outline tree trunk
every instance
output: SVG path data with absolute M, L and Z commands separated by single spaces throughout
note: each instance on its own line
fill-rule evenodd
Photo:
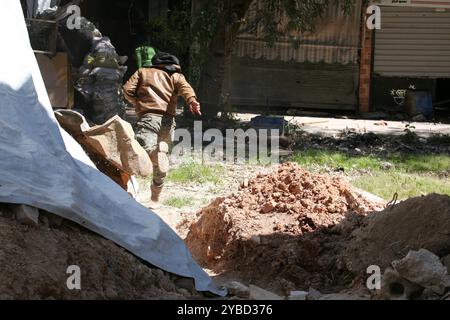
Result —
M 209 56 L 205 65 L 202 69 L 199 90 L 199 96 L 204 106 L 204 112 L 209 117 L 214 116 L 228 104 L 228 100 L 230 93 L 231 71 L 231 62 L 233 47 L 240 28 L 242 19 L 244 18 L 253 0 L 229 0 L 229 8 L 226 9 L 227 14 L 222 15 L 218 24 L 218 28 L 212 39 L 209 52 Z

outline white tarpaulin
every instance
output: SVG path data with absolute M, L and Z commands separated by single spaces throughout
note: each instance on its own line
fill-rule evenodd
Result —
M 24 204 L 47 210 L 79 224 L 113 241 L 153 265 L 172 273 L 195 279 L 196 287 L 198 291 L 208 291 L 221 295 L 226 293 L 218 289 L 209 277 L 192 258 L 184 243 L 171 228 L 167 225 L 155 214 L 135 201 L 110 179 L 97 170 L 79 145 L 59 127 L 53 113 L 39 69 L 30 44 L 21 6 L 19 1 L 0 0 L 0 41 L 3 45 L 0 51 L 0 202 Z

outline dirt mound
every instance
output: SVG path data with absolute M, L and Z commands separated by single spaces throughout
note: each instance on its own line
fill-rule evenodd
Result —
M 392 261 L 400 259 L 407 255 L 410 250 L 427 249 L 441 257 L 450 253 L 450 196 L 432 194 L 427 196 L 409 199 L 393 207 L 388 208 L 382 212 L 371 214 L 365 219 L 362 228 L 355 230 L 343 256 L 347 268 L 353 272 L 363 274 L 369 265 L 377 265 L 384 269 L 390 265 Z
M 112 242 L 68 222 L 57 228 L 51 228 L 42 223 L 37 227 L 30 227 L 22 225 L 10 217 L 9 213 L 2 207 L 0 214 L 0 289 L 0 299 L 185 299 L 195 295 L 179 287 L 176 282 L 186 280 L 147 266 L 137 258 Z M 69 291 L 66 284 L 68 277 L 67 268 L 72 265 L 78 265 L 81 270 L 81 290 Z
M 251 181 L 238 192 L 227 198 L 218 199 L 202 211 L 200 220 L 193 225 L 186 239 L 186 243 L 195 257 L 205 266 L 219 273 L 236 272 L 244 279 L 255 284 L 263 284 L 267 288 L 270 281 L 270 289 L 283 293 L 290 290 L 307 288 L 311 286 L 325 290 L 334 286 L 338 287 L 346 281 L 337 266 L 336 255 L 341 249 L 342 242 L 359 222 L 366 212 L 381 209 L 381 205 L 369 201 L 337 177 L 329 177 L 310 173 L 294 164 L 284 164 L 272 175 L 261 175 Z

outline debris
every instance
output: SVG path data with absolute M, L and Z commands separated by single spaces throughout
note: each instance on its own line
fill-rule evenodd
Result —
M 411 282 L 431 290 L 440 295 L 444 295 L 448 279 L 447 269 L 441 262 L 438 256 L 425 249 L 421 249 L 418 251 L 410 251 L 406 257 L 401 260 L 395 261 L 391 264 L 399 274 L 399 275 Z
M 250 300 L 267 300 L 271 301 L 278 300 L 283 300 L 283 298 L 282 297 L 258 287 L 251 284 L 249 288 L 250 292 L 249 296 Z
M 317 290 L 313 288 L 310 288 L 309 291 L 308 296 L 308 300 L 318 300 L 322 297 L 322 293 Z
M 183 288 L 180 288 L 176 291 L 180 294 L 186 297 L 190 297 L 192 295 L 191 292 L 190 292 L 187 290 Z
M 309 293 L 305 291 L 292 291 L 288 299 L 291 300 L 299 300 L 297 301 L 307 300 Z
M 44 210 L 40 210 L 40 219 L 44 219 L 45 221 L 45 225 L 46 225 L 52 228 L 57 228 L 61 227 L 65 219 L 57 215 L 51 213 Z
M 178 287 L 182 288 L 191 292 L 191 293 L 196 291 L 195 288 L 194 280 L 190 278 L 188 278 L 178 277 L 174 282 Z M 161 272 L 163 272 L 162 269 Z
M 39 210 L 36 208 L 25 205 L 11 205 L 12 212 L 14 213 L 17 220 L 21 223 L 25 225 L 32 226 L 37 226 L 39 223 Z
M 356 148 L 362 149 L 363 154 L 368 154 L 382 158 L 386 158 L 386 155 L 399 152 L 406 153 L 412 152 L 417 155 L 428 154 L 449 153 L 449 144 L 444 142 L 447 135 L 440 133 L 430 133 L 425 142 L 418 139 L 406 139 L 411 136 L 407 131 L 403 131 L 404 126 L 400 125 L 392 129 L 399 130 L 399 135 L 389 135 L 377 134 L 373 132 L 358 131 L 345 129 L 333 135 L 323 135 L 302 131 L 296 133 L 293 137 L 294 149 L 302 151 L 338 151 L 342 148 L 346 148 L 349 150 Z M 399 140 L 407 141 L 407 147 L 399 144 Z M 410 131 L 416 132 L 420 137 L 424 137 L 425 135 L 416 131 L 411 128 Z
M 423 122 L 427 121 L 427 119 L 423 114 L 419 114 L 413 117 L 412 118 L 411 120 L 414 122 Z
M 250 288 L 237 281 L 234 281 L 227 284 L 226 283 L 226 287 L 228 290 L 229 294 L 242 298 L 248 299 L 250 295 Z
M 333 300 L 338 301 L 357 300 L 370 300 L 370 297 L 366 296 L 362 296 L 356 295 L 349 293 L 338 293 L 336 294 L 330 294 L 322 296 L 319 300 Z
M 413 300 L 419 297 L 422 293 L 423 287 L 413 283 L 401 277 L 397 271 L 391 268 L 387 268 L 384 273 L 382 278 L 381 291 L 381 296 L 383 299 L 394 300 Z

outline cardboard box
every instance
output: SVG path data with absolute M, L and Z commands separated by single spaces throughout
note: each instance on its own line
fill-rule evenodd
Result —
M 69 59 L 67 53 L 59 52 L 53 56 L 42 53 L 35 53 L 43 79 L 53 108 L 56 109 L 71 109 L 73 106 L 73 98 L 74 94 L 71 76 L 71 71 Z

